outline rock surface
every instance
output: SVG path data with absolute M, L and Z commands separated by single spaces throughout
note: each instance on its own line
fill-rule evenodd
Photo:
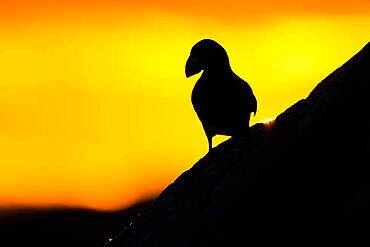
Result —
M 306 99 L 302 99 L 277 117 L 273 123 L 253 125 L 249 138 L 232 138 L 214 149 L 213 154 L 208 154 L 200 160 L 189 170 L 185 172 L 163 191 L 160 196 L 111 242 L 111 247 L 143 246 L 220 246 L 247 245 L 257 241 L 259 246 L 268 243 L 315 243 L 325 241 L 332 243 L 336 241 L 353 240 L 368 234 L 370 222 L 370 124 L 369 120 L 370 92 L 370 42 L 361 51 L 316 86 Z

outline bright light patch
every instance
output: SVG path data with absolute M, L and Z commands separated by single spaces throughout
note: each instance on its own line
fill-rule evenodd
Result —
M 267 124 L 267 125 L 272 124 L 275 120 L 275 118 L 267 118 L 269 119 L 265 119 L 261 121 L 260 122 L 260 123 Z

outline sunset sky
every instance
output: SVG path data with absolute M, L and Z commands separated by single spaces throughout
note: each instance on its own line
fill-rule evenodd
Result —
M 140 199 L 154 195 L 163 189 L 184 171 L 188 169 L 208 151 L 207 141 L 190 101 L 191 91 L 199 75 L 186 80 L 184 67 L 192 45 L 204 38 L 216 39 L 228 51 L 232 69 L 251 85 L 258 102 L 258 111 L 251 124 L 276 116 L 299 99 L 306 97 L 317 83 L 361 49 L 370 39 L 370 0 L 243 1 L 191 0 L 186 1 L 164 0 L 126 1 L 50 0 L 0 0 L 0 206 L 46 206 L 65 205 L 110 210 L 128 206 Z

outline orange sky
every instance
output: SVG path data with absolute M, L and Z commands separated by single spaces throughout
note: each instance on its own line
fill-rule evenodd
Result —
M 228 51 L 233 69 L 252 86 L 259 103 L 257 117 L 252 119 L 252 124 L 275 116 L 299 99 L 305 97 L 319 81 L 348 59 L 370 40 L 370 1 L 235 1 L 175 1 L 171 0 L 143 1 L 41 1 L 0 1 L 0 73 L 0 205 L 31 205 L 35 206 L 64 205 L 90 207 L 100 209 L 113 209 L 129 205 L 139 199 L 159 192 L 207 152 L 207 142 L 190 101 L 191 90 L 197 78 L 186 79 L 184 73 L 185 62 L 193 44 L 204 37 L 218 40 Z

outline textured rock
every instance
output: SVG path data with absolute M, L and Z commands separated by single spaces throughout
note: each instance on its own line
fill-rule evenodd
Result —
M 368 230 L 370 215 L 370 124 L 369 120 L 370 76 L 370 44 L 367 44 L 359 53 L 321 82 L 306 99 L 302 99 L 276 118 L 272 124 L 258 124 L 252 127 L 249 138 L 232 138 L 219 146 L 200 160 L 189 170 L 185 172 L 163 191 L 160 196 L 113 240 L 111 245 L 115 247 L 132 246 L 200 246 L 250 244 L 257 241 L 261 244 L 270 243 L 301 243 L 321 241 L 341 241 L 352 239 L 354 232 L 359 237 Z

